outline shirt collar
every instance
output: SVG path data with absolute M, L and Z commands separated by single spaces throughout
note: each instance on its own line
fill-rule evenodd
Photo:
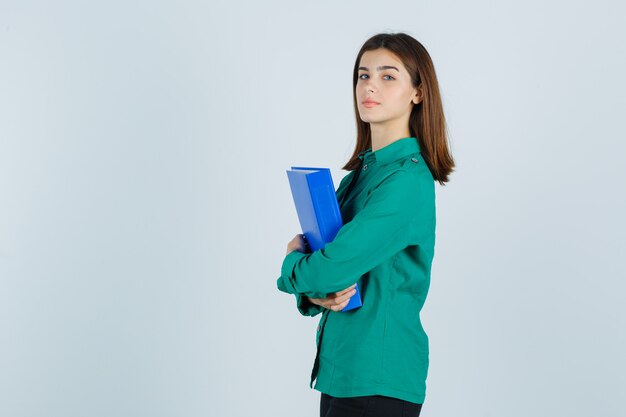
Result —
M 409 155 L 420 151 L 419 143 L 416 137 L 408 137 L 399 139 L 373 152 L 371 147 L 359 154 L 359 158 L 363 160 L 365 163 L 370 164 L 375 161 L 381 164 L 387 164 L 398 160 Z

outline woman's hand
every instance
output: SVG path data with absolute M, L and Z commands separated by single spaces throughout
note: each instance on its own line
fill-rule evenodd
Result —
M 287 250 L 286 255 L 295 250 L 298 250 L 299 252 L 306 253 L 306 246 L 305 239 L 303 234 L 297 234 L 289 243 L 287 247 Z
M 344 309 L 348 303 L 350 298 L 356 293 L 356 283 L 344 290 L 329 295 L 325 298 L 315 298 L 305 297 L 312 303 L 334 311 L 340 311 Z

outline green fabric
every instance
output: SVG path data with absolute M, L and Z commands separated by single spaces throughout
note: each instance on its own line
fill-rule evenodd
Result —
M 322 249 L 306 254 L 294 250 L 284 258 L 277 284 L 279 290 L 296 296 L 298 310 L 303 316 L 314 316 L 322 312 L 316 338 L 319 352 L 319 370 L 310 381 L 317 377 L 316 390 L 337 397 L 372 395 L 385 395 L 417 403 L 424 402 L 429 361 L 428 338 L 422 326 L 419 315 L 429 290 L 431 265 L 434 255 L 436 216 L 434 179 L 423 158 L 416 137 L 400 139 L 374 152 L 369 149 L 361 154 L 364 164 L 357 182 L 340 208 L 344 223 L 334 239 Z M 357 282 L 359 286 L 363 303 L 362 307 L 343 312 L 336 312 L 309 303 L 304 296 L 318 298 L 344 289 Z M 355 172 L 351 171 L 341 182 L 335 194 L 340 201 Z

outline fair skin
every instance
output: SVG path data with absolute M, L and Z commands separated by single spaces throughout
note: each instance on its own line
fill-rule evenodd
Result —
M 358 79 L 355 91 L 360 119 L 370 125 L 373 152 L 402 138 L 410 137 L 409 124 L 409 119 L 413 106 L 421 102 L 423 98 L 423 92 L 421 88 L 413 88 L 410 75 L 400 60 L 390 51 L 382 48 L 365 52 L 361 57 L 358 72 Z M 307 297 L 311 303 L 336 311 L 340 311 L 348 304 L 350 297 L 356 293 L 355 285 L 335 293 L 329 294 L 324 298 L 313 298 Z M 297 234 L 289 243 L 287 247 L 287 254 L 294 250 L 305 253 L 305 248 L 301 233 Z M 367 99 L 375 101 L 379 104 L 369 107 L 362 103 Z
M 362 121 L 369 123 L 372 142 L 372 151 L 375 151 L 394 142 L 399 139 L 411 136 L 409 129 L 409 119 L 413 106 L 421 102 L 423 97 L 422 88 L 413 88 L 410 75 L 402 63 L 392 52 L 382 48 L 366 52 L 362 55 L 358 69 L 358 79 L 355 91 L 358 110 Z M 373 107 L 366 107 L 363 102 L 368 99 L 381 103 Z

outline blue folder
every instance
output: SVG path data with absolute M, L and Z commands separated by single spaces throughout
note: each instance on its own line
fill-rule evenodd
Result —
M 320 249 L 333 240 L 343 224 L 341 213 L 329 168 L 307 167 L 298 167 L 292 166 L 290 170 L 286 171 L 300 224 L 307 241 L 312 251 Z M 342 311 L 350 310 L 362 306 L 361 295 L 357 284 L 355 288 L 356 292 Z

